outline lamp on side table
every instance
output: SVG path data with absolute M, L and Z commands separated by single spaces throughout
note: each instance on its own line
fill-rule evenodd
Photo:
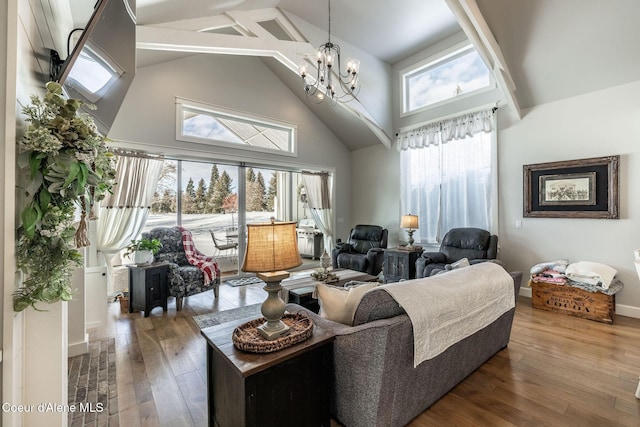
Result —
M 408 240 L 408 244 L 407 248 L 412 248 L 414 243 L 413 234 L 415 230 L 419 228 L 418 217 L 417 215 L 408 214 L 408 215 L 402 215 L 400 227 L 405 229 L 406 227 L 409 239 Z
M 296 267 L 302 264 L 297 245 L 296 222 L 276 222 L 273 218 L 270 223 L 261 223 L 247 224 L 247 247 L 246 252 L 241 270 L 247 272 L 255 272 L 259 278 L 267 284 L 264 288 L 268 293 L 268 297 L 261 306 L 261 311 L 267 321 L 257 329 L 260 335 L 268 340 L 274 340 L 289 333 L 289 328 L 281 319 L 285 311 L 285 304 L 279 296 L 279 292 L 282 288 L 280 282 L 289 276 L 288 272 L 283 270 Z

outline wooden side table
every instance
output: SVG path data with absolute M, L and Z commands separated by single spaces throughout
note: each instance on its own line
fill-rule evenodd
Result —
M 421 256 L 422 248 L 417 248 L 412 250 L 397 248 L 385 249 L 384 260 L 384 279 L 385 283 L 396 282 L 403 280 L 415 279 L 416 275 L 416 261 Z
M 209 426 L 248 426 L 311 427 L 330 426 L 329 396 L 332 367 L 332 344 L 334 335 L 315 326 L 313 335 L 305 341 L 279 351 L 263 354 L 245 352 L 234 348 L 231 337 L 233 329 L 251 319 L 244 319 L 207 328 L 201 331 L 207 342 L 207 369 Z
M 151 310 L 156 307 L 162 307 L 164 311 L 167 311 L 168 283 L 168 278 L 169 264 L 160 262 L 147 265 L 126 265 L 129 269 L 129 313 L 139 310 L 144 311 L 144 317 L 148 317 Z

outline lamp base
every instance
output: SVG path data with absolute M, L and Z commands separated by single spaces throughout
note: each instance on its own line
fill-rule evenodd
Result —
M 269 341 L 277 339 L 290 333 L 290 328 L 279 319 L 274 325 L 269 325 L 269 320 L 262 325 L 256 328 L 259 334 L 264 338 Z
M 280 272 L 258 273 L 257 277 L 264 281 L 266 285 L 263 289 L 268 292 L 268 296 L 261 306 L 261 311 L 267 322 L 257 328 L 259 334 L 264 338 L 268 340 L 274 340 L 290 333 L 290 328 L 280 320 L 285 312 L 285 304 L 279 296 L 281 288 L 280 281 L 290 276 L 287 271 L 278 271 Z
M 413 229 L 409 229 L 407 230 L 408 236 L 408 247 L 411 248 L 413 247 L 414 240 L 413 235 L 415 230 Z

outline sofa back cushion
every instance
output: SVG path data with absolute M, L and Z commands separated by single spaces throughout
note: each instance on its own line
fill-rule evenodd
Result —
M 316 285 L 316 292 L 320 306 L 320 310 L 319 315 L 324 318 L 347 325 L 351 325 L 354 317 L 354 312 L 359 304 L 363 295 L 369 290 L 377 286 L 378 282 L 366 282 L 368 283 L 357 284 L 347 287 L 339 287 L 320 283 Z

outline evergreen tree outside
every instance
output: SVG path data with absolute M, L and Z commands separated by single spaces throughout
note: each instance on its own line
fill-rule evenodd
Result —
M 196 213 L 195 210 L 196 200 L 195 202 L 196 195 L 194 183 L 192 178 L 189 178 L 185 191 L 182 198 L 182 212 L 186 214 L 191 214 Z
M 274 211 L 274 204 L 275 198 L 277 194 L 277 173 L 273 170 L 269 181 L 269 185 L 266 194 L 266 211 Z
M 195 192 L 194 202 L 194 213 L 203 214 L 205 213 L 206 205 L 207 205 L 206 200 L 206 195 L 207 189 L 205 185 L 205 182 L 203 178 L 201 178 L 198 183 L 198 186 Z
M 263 210 L 264 188 L 260 186 L 260 183 L 256 181 L 246 183 L 246 208 L 248 212 L 255 212 Z
M 232 194 L 231 189 L 232 179 L 226 171 L 223 171 L 219 178 L 216 182 L 211 202 L 212 204 L 212 209 L 213 213 L 224 213 L 223 204 L 224 200 L 231 194 Z
M 205 213 L 214 213 L 213 199 L 214 197 L 215 186 L 220 176 L 218 168 L 216 164 L 213 164 L 211 170 L 210 179 L 209 184 L 207 188 L 206 199 L 206 206 Z
M 260 210 L 262 211 L 266 211 L 267 204 L 266 201 L 266 190 L 265 181 L 263 176 L 261 172 L 259 171 L 257 175 L 256 182 L 258 186 L 258 190 L 260 193 Z
M 246 171 L 246 181 L 249 182 L 255 182 L 256 180 L 256 176 L 254 171 L 253 168 L 249 167 Z

